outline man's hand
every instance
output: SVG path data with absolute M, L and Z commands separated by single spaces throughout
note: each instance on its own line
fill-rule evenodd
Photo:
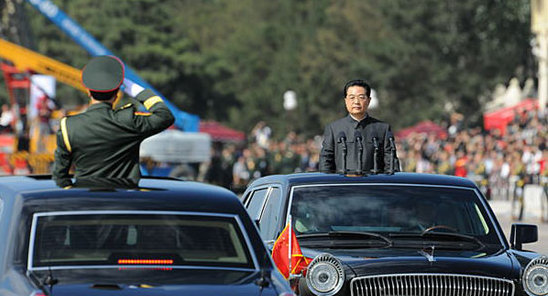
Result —
M 126 78 L 124 78 L 123 84 L 125 88 L 125 92 L 129 94 L 130 96 L 135 97 L 141 92 L 145 89 L 141 86 Z

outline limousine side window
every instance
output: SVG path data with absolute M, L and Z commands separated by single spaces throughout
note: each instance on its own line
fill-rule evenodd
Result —
M 280 221 L 281 213 L 280 215 L 282 201 L 280 188 L 276 187 L 273 187 L 268 199 L 264 208 L 263 213 L 260 219 L 260 234 L 263 240 L 270 240 L 275 239 L 277 226 L 279 225 Z
M 251 217 L 254 221 L 260 219 L 261 214 L 265 199 L 269 188 L 262 188 L 251 193 L 251 195 L 247 203 L 246 207 L 248 211 L 251 215 Z

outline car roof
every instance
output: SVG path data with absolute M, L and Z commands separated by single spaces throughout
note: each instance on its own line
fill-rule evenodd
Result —
M 127 209 L 191 211 L 238 214 L 242 213 L 243 208 L 237 196 L 230 190 L 217 186 L 196 182 L 162 178 L 141 178 L 136 186 L 119 186 L 117 182 L 103 182 L 99 184 L 86 184 L 82 187 L 62 188 L 57 186 L 50 176 L 2 176 L 0 180 L 0 195 L 6 200 L 20 199 L 26 204 L 36 207 L 40 206 L 47 211 L 66 209 L 88 209 L 96 207 L 103 209 Z M 78 204 L 78 208 L 69 204 Z M 45 209 L 44 205 L 50 207 Z
M 251 183 L 249 187 L 253 187 L 276 183 L 286 186 L 302 185 L 307 184 L 324 184 L 333 183 L 337 184 L 344 183 L 377 183 L 404 184 L 425 185 L 448 186 L 454 186 L 472 188 L 477 188 L 475 184 L 470 180 L 465 178 L 446 175 L 429 174 L 419 173 L 409 173 L 401 172 L 390 174 L 360 175 L 362 176 L 324 173 L 299 173 L 284 175 L 273 175 L 260 178 Z

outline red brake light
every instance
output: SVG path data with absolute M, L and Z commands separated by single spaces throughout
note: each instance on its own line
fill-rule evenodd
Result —
M 117 264 L 132 265 L 168 265 L 173 264 L 173 260 L 171 259 L 119 259 Z
M 47 295 L 41 292 L 34 292 L 29 296 L 45 296 Z

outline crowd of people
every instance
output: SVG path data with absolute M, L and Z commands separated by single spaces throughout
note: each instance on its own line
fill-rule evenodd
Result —
M 548 177 L 548 169 L 546 165 L 548 154 L 546 147 L 547 137 L 547 114 L 532 110 L 516 111 L 513 121 L 509 123 L 504 131 L 496 129 L 486 131 L 480 127 L 470 128 L 466 127 L 464 115 L 454 113 L 446 123 L 440 123 L 446 132 L 443 136 L 432 133 L 412 133 L 402 137 L 396 136 L 397 153 L 401 171 L 452 175 L 469 178 L 477 183 L 488 198 L 509 200 L 522 196 L 525 184 L 545 184 Z M 245 143 L 214 143 L 211 161 L 196 169 L 198 180 L 222 186 L 241 193 L 252 179 L 272 174 L 285 174 L 297 172 L 314 172 L 319 170 L 322 136 L 306 137 L 291 130 L 281 138 L 266 123 L 261 121 L 251 130 Z M 8 107 L 4 104 L 1 116 L 1 132 L 14 132 L 9 129 L 13 122 Z M 51 133 L 52 128 L 48 128 L 44 133 Z
M 509 123 L 505 131 L 495 130 L 485 131 L 481 127 L 467 128 L 463 116 L 455 112 L 445 124 L 441 124 L 447 132 L 443 138 L 434 134 L 412 133 L 403 138 L 396 137 L 397 152 L 402 171 L 407 172 L 432 173 L 461 176 L 476 181 L 487 197 L 495 199 L 511 199 L 522 194 L 525 184 L 540 184 L 548 175 L 546 163 L 548 153 L 546 149 L 547 133 L 547 116 L 535 110 L 517 112 L 513 121 Z M 318 171 L 319 156 L 321 148 L 322 137 L 318 135 L 312 138 L 306 138 L 291 131 L 282 140 L 277 140 L 272 137 L 273 131 L 264 122 L 260 122 L 251 132 L 246 145 L 226 144 L 214 150 L 212 160 L 209 166 L 200 176 L 204 181 L 220 185 L 240 192 L 253 179 L 266 175 Z
M 285 174 L 297 172 L 307 172 L 318 171 L 321 137 L 317 136 L 311 139 L 306 139 L 291 130 L 282 140 L 276 140 L 269 136 L 265 137 L 263 132 L 270 127 L 264 125 L 264 129 L 256 129 L 252 132 L 246 145 L 233 143 L 214 147 L 211 162 L 199 177 L 204 181 L 230 188 L 237 192 L 242 191 L 251 180 L 264 176 L 274 174 Z
M 534 110 L 517 113 L 504 132 L 497 129 L 484 132 L 480 127 L 472 128 L 464 128 L 462 116 L 453 116 L 453 120 L 447 127 L 447 137 L 441 140 L 432 135 L 416 134 L 400 140 L 398 152 L 403 171 L 454 175 L 471 179 L 477 182 L 488 198 L 501 199 L 509 199 L 522 194 L 524 185 L 532 183 L 538 184 L 542 183 L 542 178 L 547 176 L 546 160 L 548 156 L 546 149 L 546 116 Z

